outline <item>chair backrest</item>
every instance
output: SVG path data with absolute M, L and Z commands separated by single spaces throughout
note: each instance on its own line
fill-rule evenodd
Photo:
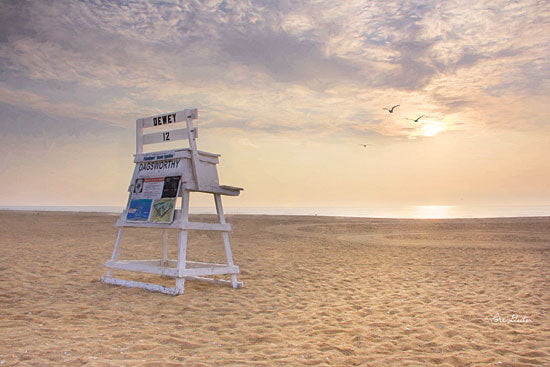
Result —
M 195 139 L 198 137 L 198 127 L 193 126 L 192 120 L 198 118 L 198 109 L 185 109 L 185 110 L 157 115 L 138 119 L 136 121 L 136 154 L 142 154 L 144 145 L 160 143 L 188 139 L 190 148 L 194 151 L 196 151 Z M 143 129 L 154 127 L 164 127 L 162 131 L 154 132 L 148 132 L 144 134 Z M 186 122 L 186 126 L 182 128 L 178 128 L 182 122 Z

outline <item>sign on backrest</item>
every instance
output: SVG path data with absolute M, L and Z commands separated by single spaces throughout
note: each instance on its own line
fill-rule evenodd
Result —
M 145 145 L 176 141 L 190 138 L 192 139 L 196 139 L 198 135 L 198 128 L 191 125 L 178 129 L 170 129 L 174 125 L 185 122 L 189 119 L 195 119 L 198 117 L 198 113 L 196 109 L 188 109 L 180 111 L 168 113 L 160 115 L 143 118 L 136 120 L 137 126 L 137 152 L 142 153 L 141 146 Z M 144 128 L 153 128 L 153 130 L 158 127 L 162 127 L 161 131 L 155 132 L 150 130 L 146 132 L 143 131 Z
M 153 127 L 158 126 L 164 126 L 175 123 L 185 122 L 188 115 L 193 119 L 198 119 L 198 113 L 197 109 L 187 109 L 185 110 L 144 118 L 138 119 L 137 121 L 141 122 L 143 128 Z
M 179 192 L 183 169 L 183 158 L 173 158 L 174 154 L 163 154 L 159 155 L 154 154 L 144 157 L 142 162 L 137 162 L 134 171 L 132 182 L 131 196 L 126 219 L 129 221 L 134 221 L 160 223 L 172 223 L 174 216 L 174 210 Z

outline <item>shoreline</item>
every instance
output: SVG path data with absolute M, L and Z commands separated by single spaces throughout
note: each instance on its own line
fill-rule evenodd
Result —
M 374 220 L 378 219 L 383 220 L 400 220 L 398 221 L 409 220 L 427 221 L 434 220 L 481 220 L 490 219 L 494 220 L 503 219 L 525 219 L 550 218 L 550 215 L 535 215 L 513 216 L 494 216 L 464 217 L 426 218 L 393 217 L 359 216 L 335 215 L 324 215 L 302 214 L 282 214 L 260 213 L 229 213 L 225 212 L 225 217 L 232 217 L 301 217 L 305 218 L 309 217 L 316 218 L 334 218 L 357 219 L 365 219 Z M 41 209 L 22 209 L 0 208 L 0 213 L 38 213 L 61 214 L 98 214 L 112 216 L 120 216 L 122 212 L 96 211 L 81 211 Z M 216 216 L 216 213 L 190 213 L 191 216 Z

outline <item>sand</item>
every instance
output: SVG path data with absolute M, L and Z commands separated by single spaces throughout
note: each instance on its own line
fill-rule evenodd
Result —
M 100 283 L 98 278 L 105 273 L 104 262 L 110 257 L 116 234 L 114 215 L 0 211 L 0 366 L 24 365 L 111 366 L 284 366 L 309 365 L 362 366 L 550 366 L 550 218 L 531 218 L 456 220 L 396 220 L 322 217 L 229 216 L 234 229 L 231 239 L 236 264 L 240 266 L 244 288 L 239 289 L 187 281 L 185 294 L 177 297 Z M 122 239 L 123 258 L 159 258 L 161 233 L 153 230 L 129 229 Z M 189 260 L 223 261 L 221 236 L 195 232 L 190 235 Z M 118 273 L 126 278 L 172 285 L 173 281 L 142 273 Z M 175 233 L 171 233 L 171 254 L 176 253 Z

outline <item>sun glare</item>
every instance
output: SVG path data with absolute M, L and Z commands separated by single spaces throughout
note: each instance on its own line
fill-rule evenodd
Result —
M 414 217 L 420 219 L 435 219 L 448 218 L 450 217 L 453 206 L 433 205 L 427 205 L 423 206 L 414 206 Z
M 439 133 L 445 129 L 444 125 L 440 122 L 434 121 L 428 121 L 422 126 L 421 131 L 421 135 L 426 136 L 434 136 Z

